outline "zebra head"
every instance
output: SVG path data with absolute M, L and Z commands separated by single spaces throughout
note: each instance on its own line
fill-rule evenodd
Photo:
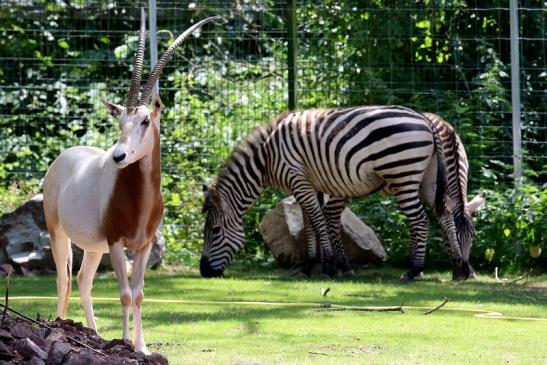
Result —
M 224 270 L 231 262 L 236 254 L 243 246 L 245 242 L 242 214 L 238 214 L 226 203 L 226 199 L 218 188 L 214 186 L 208 187 L 204 185 L 203 190 L 205 199 L 203 208 L 203 212 L 207 214 L 203 231 L 204 237 L 204 244 L 200 264 L 200 272 L 203 277 L 219 277 L 223 275 Z
M 481 192 L 470 201 L 466 203 L 463 211 L 463 215 L 455 217 L 456 233 L 462 259 L 464 265 L 453 273 L 453 280 L 459 280 L 466 279 L 470 277 L 475 277 L 474 271 L 469 263 L 470 252 L 473 244 L 473 240 L 476 234 L 476 232 L 473 220 L 472 215 L 485 201 L 485 192 Z
M 485 201 L 485 193 L 482 191 L 477 195 L 470 201 L 466 205 L 464 211 L 464 216 L 466 220 L 471 223 L 469 225 L 470 229 L 459 229 L 457 234 L 463 259 L 468 263 L 471 249 L 473 243 L 473 239 L 476 234 L 475 228 L 473 222 L 472 215 Z

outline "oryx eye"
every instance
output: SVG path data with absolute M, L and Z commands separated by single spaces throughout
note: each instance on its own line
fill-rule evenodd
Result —
M 147 118 L 141 122 L 141 126 L 147 127 L 150 123 L 150 119 L 148 118 Z

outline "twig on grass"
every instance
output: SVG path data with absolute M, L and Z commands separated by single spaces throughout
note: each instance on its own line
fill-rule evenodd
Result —
M 329 356 L 329 354 L 320 352 L 308 351 L 308 353 L 314 355 L 318 355 Z
M 449 299 L 445 297 L 444 301 L 441 304 L 434 308 L 424 313 L 424 315 L 428 315 L 438 310 L 444 306 L 445 304 L 449 302 Z
M 38 321 L 21 313 L 6 305 L 0 303 L 0 306 L 4 307 L 4 311 L 8 310 L 13 313 L 27 320 L 40 326 L 50 330 L 52 332 L 53 328 L 46 324 Z M 102 356 L 106 356 L 104 353 L 91 347 L 88 345 L 72 337 L 67 335 L 66 338 L 74 343 L 75 343 Z
M 539 300 L 531 296 L 523 294 L 523 296 L 513 295 L 508 295 L 509 297 L 522 300 L 531 300 L 536 302 Z

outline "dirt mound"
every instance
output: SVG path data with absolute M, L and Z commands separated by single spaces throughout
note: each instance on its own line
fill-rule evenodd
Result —
M 34 325 L 26 320 L 8 315 L 2 320 L 4 314 L 0 314 L 0 364 L 58 365 L 62 364 L 73 365 L 127 365 L 131 364 L 156 365 L 168 364 L 168 360 L 156 352 L 148 356 L 140 352 L 135 352 L 131 341 L 116 339 L 111 341 L 107 341 L 101 338 L 92 330 L 70 320 L 42 321 L 50 328 L 45 328 Z M 87 348 L 68 339 L 68 337 L 79 341 L 93 349 Z

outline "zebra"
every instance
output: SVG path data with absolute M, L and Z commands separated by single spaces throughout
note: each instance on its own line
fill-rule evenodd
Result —
M 464 259 L 469 263 L 469 257 L 475 231 L 472 214 L 477 209 L 485 202 L 485 195 L 482 191 L 470 201 L 467 201 L 468 161 L 466 152 L 463 143 L 453 126 L 441 117 L 433 113 L 424 112 L 423 115 L 432 122 L 439 134 L 447 171 L 447 189 L 445 197 L 454 221 L 458 243 Z M 347 204 L 347 200 L 335 197 L 329 197 L 319 193 L 319 198 L 328 225 L 330 238 L 332 242 L 336 265 L 344 276 L 353 275 L 353 271 L 346 257 L 341 241 L 340 221 L 341 215 Z M 420 196 L 432 207 L 432 197 L 435 191 L 435 168 L 430 168 L 420 187 Z M 317 256 L 316 249 L 316 239 L 308 242 L 308 257 L 301 271 L 304 276 L 309 276 L 312 268 L 316 263 Z M 470 275 L 475 276 L 475 272 L 470 265 Z M 444 246 L 448 245 L 448 238 L 444 236 Z M 429 201 L 426 200 L 429 194 Z
M 409 248 L 409 271 L 403 275 L 405 280 L 411 280 L 423 270 L 429 221 L 419 197 L 419 190 L 428 169 L 435 167 L 435 192 L 432 198 L 434 211 L 439 216 L 445 237 L 446 248 L 457 277 L 469 277 L 469 265 L 462 255 L 457 239 L 454 221 L 445 203 L 444 194 L 447 186 L 445 165 L 438 134 L 434 125 L 422 114 L 403 106 L 363 106 L 359 107 L 324 109 L 312 109 L 283 113 L 271 122 L 255 128 L 232 152 L 216 181 L 211 187 L 204 186 L 204 202 L 203 211 L 206 215 L 203 232 L 204 242 L 199 270 L 204 277 L 222 276 L 224 270 L 245 243 L 242 215 L 266 186 L 271 186 L 292 193 L 303 211 L 308 228 L 306 234 L 309 243 L 316 234 L 319 241 L 323 276 L 333 277 L 335 273 L 335 260 L 329 235 L 326 220 L 317 198 L 318 191 L 343 200 L 383 191 L 395 197 L 411 226 L 411 242 Z

